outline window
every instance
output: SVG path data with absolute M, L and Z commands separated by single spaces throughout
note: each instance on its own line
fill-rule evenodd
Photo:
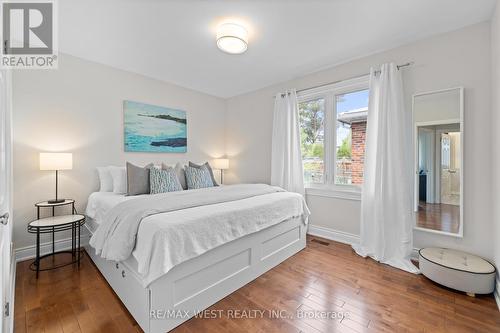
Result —
M 362 184 L 363 180 L 363 174 L 366 126 L 367 122 L 368 102 L 369 91 L 366 89 L 358 91 L 336 95 L 336 118 L 337 122 L 336 127 L 336 157 L 335 164 L 336 168 L 335 179 L 335 184 Z
M 334 187 L 349 186 L 358 186 L 363 183 L 363 173 L 365 146 L 365 138 L 368 110 L 368 76 L 338 83 L 325 87 L 312 89 L 299 95 L 299 111 L 301 134 L 301 146 L 304 171 L 304 180 L 306 184 L 326 184 Z

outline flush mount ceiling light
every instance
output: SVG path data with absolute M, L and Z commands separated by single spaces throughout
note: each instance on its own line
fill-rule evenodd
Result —
M 224 23 L 218 27 L 217 32 L 217 44 L 218 48 L 224 52 L 231 54 L 239 54 L 243 53 L 247 50 L 248 46 L 248 33 L 246 29 L 240 25 L 232 23 Z

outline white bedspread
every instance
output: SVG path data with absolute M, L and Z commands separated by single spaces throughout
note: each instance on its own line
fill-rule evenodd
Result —
M 99 224 L 103 221 L 106 215 L 110 210 L 121 202 L 145 196 L 144 195 L 138 196 L 127 196 L 123 194 L 119 194 L 111 192 L 95 192 L 91 193 L 88 199 L 86 210 L 86 215 L 94 220 Z
M 121 261 L 127 259 L 132 252 L 138 263 L 138 270 L 142 277 L 145 286 L 169 271 L 174 266 L 204 253 L 220 245 L 294 217 L 302 216 L 306 223 L 309 212 L 302 196 L 295 193 L 286 192 L 278 188 L 261 184 L 223 186 L 215 188 L 174 192 L 140 197 L 120 202 L 108 212 L 90 242 L 100 256 L 109 260 Z

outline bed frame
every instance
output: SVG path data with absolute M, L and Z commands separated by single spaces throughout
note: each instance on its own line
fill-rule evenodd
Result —
M 187 261 L 176 266 L 165 275 L 144 288 L 136 270 L 130 262 L 115 262 L 106 260 L 95 255 L 94 249 L 86 246 L 87 253 L 140 326 L 146 333 L 163 333 L 169 331 L 256 278 L 306 247 L 306 226 L 300 217 L 294 218 L 220 246 L 200 256 Z

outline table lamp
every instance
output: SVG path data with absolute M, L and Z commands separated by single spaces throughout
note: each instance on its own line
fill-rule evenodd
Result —
M 223 181 L 223 171 L 229 169 L 229 160 L 225 158 L 220 158 L 222 159 L 217 159 L 213 160 L 213 162 L 212 167 L 215 169 L 219 169 L 220 171 L 220 178 L 221 178 L 220 182 L 222 185 Z
M 46 170 L 55 171 L 56 179 L 56 186 L 55 199 L 48 200 L 48 203 L 52 204 L 64 202 L 65 199 L 58 199 L 58 171 L 63 170 L 72 170 L 72 153 L 40 153 L 40 170 Z

